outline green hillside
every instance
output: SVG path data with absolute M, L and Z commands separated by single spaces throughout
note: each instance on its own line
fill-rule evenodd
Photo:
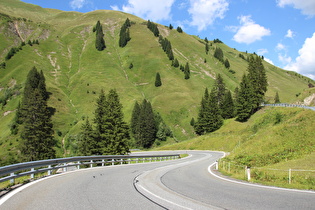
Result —
M 18 143 L 18 136 L 10 135 L 10 125 L 14 117 L 16 108 L 20 100 L 27 74 L 33 66 L 43 71 L 46 78 L 47 89 L 51 94 L 48 105 L 56 109 L 53 119 L 54 127 L 59 145 L 58 156 L 72 155 L 72 147 L 75 143 L 75 138 L 85 117 L 93 118 L 93 112 L 95 108 L 95 101 L 101 89 L 107 91 L 112 88 L 116 89 L 120 97 L 126 121 L 129 122 L 135 101 L 141 101 L 145 98 L 149 100 L 173 131 L 175 137 L 167 142 L 183 141 L 195 137 L 193 130 L 189 123 L 192 117 L 197 117 L 199 104 L 205 88 L 213 86 L 217 73 L 221 74 L 228 89 L 232 91 L 237 87 L 247 67 L 247 61 L 239 57 L 239 53 L 247 57 L 247 53 L 238 51 L 222 43 L 214 43 L 210 41 L 211 46 L 208 54 L 205 53 L 205 41 L 198 37 L 178 32 L 158 24 L 160 34 L 171 42 L 174 55 L 183 66 L 187 61 L 190 66 L 191 78 L 185 81 L 183 72 L 171 66 L 171 62 L 161 48 L 157 38 L 146 26 L 146 20 L 121 12 L 100 10 L 87 13 L 67 12 L 43 8 L 16 0 L 0 0 L 0 63 L 5 62 L 5 69 L 0 69 L 0 95 L 3 99 L 8 95 L 5 105 L 2 105 L 0 115 L 0 143 L 1 159 L 6 161 L 16 153 L 16 147 Z M 265 100 L 272 102 L 277 91 L 279 93 L 281 102 L 292 103 L 302 99 L 297 98 L 308 86 L 311 80 L 294 72 L 284 71 L 264 61 L 269 84 Z M 133 23 L 129 30 L 131 38 L 126 47 L 120 48 L 118 44 L 120 28 L 127 17 Z M 106 50 L 102 51 L 95 50 L 95 34 L 93 28 L 99 19 L 105 35 Z M 230 71 L 213 56 L 215 47 L 220 47 L 231 64 Z M 39 44 L 31 46 L 27 44 L 9 60 L 4 59 L 12 47 L 19 47 L 24 40 L 25 44 L 30 40 L 38 40 Z M 157 88 L 154 84 L 156 72 L 160 73 L 163 85 Z M 129 69 L 130 62 L 134 68 Z

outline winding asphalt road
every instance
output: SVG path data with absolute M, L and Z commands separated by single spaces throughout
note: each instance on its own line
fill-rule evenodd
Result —
M 211 174 L 209 165 L 213 163 L 224 154 L 219 152 L 197 151 L 187 151 L 191 156 L 179 160 L 129 165 L 111 166 L 80 170 L 50 177 L 19 188 L 0 199 L 0 210 L 25 209 L 129 209 L 252 209 L 315 209 L 315 192 L 310 191 L 287 190 L 279 188 L 260 187 L 223 180 Z M 186 153 L 182 151 L 165 152 L 166 153 Z

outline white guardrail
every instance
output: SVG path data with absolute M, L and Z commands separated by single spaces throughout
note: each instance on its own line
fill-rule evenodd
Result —
M 0 167 L 0 183 L 9 180 L 12 185 L 15 181 L 15 178 L 21 177 L 30 175 L 30 178 L 33 179 L 35 174 L 45 172 L 47 172 L 47 176 L 52 175 L 53 170 L 63 169 L 63 172 L 66 172 L 68 167 L 74 167 L 79 170 L 81 165 L 90 165 L 90 167 L 96 166 L 102 166 L 120 164 L 142 163 L 147 162 L 160 161 L 176 159 L 180 158 L 180 154 L 173 154 L 171 155 L 117 155 L 95 156 L 84 156 L 64 158 L 52 159 L 20 163 L 6 166 Z
M 266 106 L 281 107 L 296 107 L 300 108 L 309 109 L 315 111 L 315 107 L 309 106 L 308 106 L 293 104 L 280 103 L 274 104 L 263 104 L 265 103 L 261 104 L 261 106 Z

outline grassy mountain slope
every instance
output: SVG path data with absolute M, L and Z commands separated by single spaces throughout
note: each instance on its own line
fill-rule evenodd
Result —
M 6 69 L 0 69 L 0 96 L 4 96 L 6 91 L 15 89 L 21 92 L 28 72 L 34 65 L 45 73 L 47 89 L 51 94 L 49 105 L 57 110 L 53 117 L 54 127 L 59 134 L 55 136 L 59 142 L 59 156 L 67 155 L 65 151 L 71 152 L 71 145 L 75 145 L 74 136 L 79 132 L 81 123 L 86 116 L 93 118 L 93 112 L 95 108 L 95 101 L 101 89 L 107 91 L 111 88 L 116 88 L 124 107 L 125 119 L 129 122 L 133 106 L 136 100 L 140 102 L 145 98 L 151 101 L 154 109 L 159 112 L 173 131 L 178 142 L 194 137 L 193 129 L 189 124 L 190 119 L 197 116 L 199 104 L 205 88 L 211 88 L 218 73 L 222 75 L 228 89 L 232 91 L 238 86 L 242 76 L 246 71 L 247 62 L 239 57 L 240 52 L 246 57 L 246 53 L 238 51 L 223 44 L 211 43 L 209 54 L 205 54 L 205 41 L 197 37 L 171 30 L 164 26 L 158 25 L 160 33 L 171 42 L 175 58 L 184 66 L 187 61 L 190 65 L 191 77 L 188 81 L 184 79 L 184 75 L 178 68 L 174 68 L 161 48 L 157 38 L 146 28 L 146 20 L 121 12 L 100 10 L 87 13 L 70 12 L 48 9 L 14 0 L 0 0 L 0 38 L 1 42 L 0 51 L 0 63 L 5 60 L 5 56 L 12 47 L 18 47 L 22 41 L 34 40 L 38 39 L 40 44 L 31 46 L 26 45 L 10 59 L 6 63 Z M 314 82 L 296 73 L 285 71 L 265 62 L 269 84 L 266 99 L 272 102 L 276 92 L 278 91 L 282 102 L 291 103 L 297 101 L 296 97 L 306 89 L 309 82 Z M 2 108 L 0 115 L 0 146 L 4 159 L 10 153 L 15 154 L 19 136 L 10 136 L 9 127 L 21 96 L 17 94 L 13 94 Z M 118 46 L 120 28 L 127 17 L 134 23 L 130 29 L 131 40 L 124 49 Z M 98 19 L 102 23 L 105 36 L 106 49 L 100 52 L 95 49 L 95 33 L 91 32 Z M 219 47 L 223 50 L 225 58 L 229 59 L 234 74 L 228 71 L 213 55 L 215 47 Z M 160 72 L 163 85 L 157 89 L 154 85 L 156 72 Z M 133 68 L 129 69 L 129 64 L 133 63 Z

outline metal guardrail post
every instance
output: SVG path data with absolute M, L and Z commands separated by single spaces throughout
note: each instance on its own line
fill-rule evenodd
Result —
M 34 174 L 33 172 L 30 176 L 31 179 L 34 179 Z M 31 171 L 35 171 L 34 168 L 31 168 Z
M 67 172 L 67 166 L 66 168 L 67 164 L 68 163 L 64 163 L 63 171 L 66 172 Z
M 93 160 L 90 160 L 90 168 L 94 167 L 93 166 Z
M 112 159 L 112 165 L 114 165 L 114 161 L 116 160 Z
M 251 177 L 250 167 L 247 167 L 247 180 L 250 181 Z
M 52 172 L 52 170 L 49 170 L 48 169 L 47 174 L 49 176 L 50 176 Z M 49 169 L 51 168 L 51 165 L 49 165 L 48 168 Z
M 104 162 L 105 162 L 103 158 L 102 160 L 102 166 L 104 166 Z
M 10 180 L 10 184 L 14 184 L 15 183 L 15 179 L 13 178 L 11 179 Z M 14 173 L 10 173 L 10 177 L 11 175 L 12 177 L 16 175 Z
M 81 162 L 79 161 L 77 162 L 78 166 L 77 164 L 77 169 L 80 169 Z
M 123 159 L 121 159 L 120 165 L 124 164 L 123 163 Z

